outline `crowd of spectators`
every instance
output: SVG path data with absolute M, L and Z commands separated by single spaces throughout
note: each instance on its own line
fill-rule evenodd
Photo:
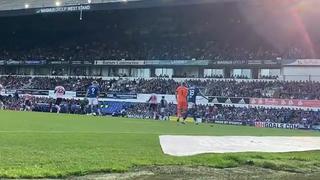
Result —
M 61 113 L 80 114 L 86 114 L 87 108 L 87 104 L 88 104 L 87 100 L 71 99 L 65 99 L 61 105 L 62 109 Z M 32 111 L 43 112 L 49 112 L 52 108 L 55 112 L 56 110 L 54 106 L 55 100 L 56 99 L 45 97 L 40 97 L 32 96 L 30 100 L 32 108 L 31 109 Z M 3 95 L 3 100 L 5 105 L 5 109 L 10 110 L 21 111 L 25 110 L 24 105 L 25 99 L 23 95 L 15 94 L 16 95 L 4 96 Z
M 243 122 L 248 124 L 256 122 L 265 122 L 282 123 L 297 124 L 320 125 L 320 111 L 316 111 L 299 109 L 279 108 L 251 107 L 220 106 L 198 105 L 197 117 L 201 118 L 204 122 L 225 121 L 234 121 Z M 135 118 L 143 118 L 150 119 L 154 116 L 148 110 L 149 105 L 144 103 L 140 103 L 133 106 L 128 109 L 127 110 L 128 117 Z M 171 116 L 176 114 L 176 105 L 170 103 L 167 109 L 167 115 Z
M 249 107 L 238 107 L 232 106 L 212 105 L 197 105 L 197 117 L 208 123 L 218 121 L 233 121 L 242 122 L 248 124 L 256 122 L 265 122 L 282 123 L 297 124 L 316 125 L 320 125 L 320 111 L 286 108 Z M 135 103 L 122 111 L 121 115 L 133 118 L 153 119 L 153 113 L 150 109 L 149 104 L 145 103 Z M 86 114 L 88 102 L 85 100 L 68 99 L 62 103 L 62 113 L 81 114 Z M 53 108 L 54 99 L 45 97 L 32 97 L 31 101 L 32 103 L 32 111 L 49 112 L 52 107 Z M 6 109 L 15 110 L 23 110 L 24 99 L 23 96 L 13 95 L 15 96 L 9 96 L 4 98 Z M 170 103 L 166 109 L 165 115 L 168 116 L 176 116 L 176 105 L 171 103 Z
M 308 55 L 299 55 L 295 56 L 287 55 L 286 53 L 282 54 L 273 49 L 274 53 L 271 53 L 267 50 L 262 50 L 264 53 L 259 50 L 248 50 L 244 48 L 230 47 L 230 45 L 225 45 L 225 47 L 220 47 L 216 45 L 212 45 L 213 42 L 207 42 L 203 48 L 201 44 L 190 46 L 185 46 L 190 43 L 185 42 L 180 44 L 167 44 L 166 42 L 181 42 L 180 36 L 175 38 L 172 38 L 158 44 L 144 42 L 143 47 L 122 47 L 112 46 L 112 44 L 117 44 L 120 42 L 114 42 L 110 44 L 103 42 L 91 42 L 87 44 L 80 44 L 67 46 L 68 42 L 65 43 L 57 47 L 37 47 L 36 49 L 20 50 L 4 50 L 0 51 L 0 59 L 5 60 L 32 60 L 63 61 L 89 61 L 105 59 L 123 60 L 121 59 L 132 60 L 193 60 L 191 59 L 200 60 L 253 60 L 257 59 L 261 60 L 266 59 L 275 59 L 279 58 L 284 59 L 303 57 L 308 58 Z
M 241 107 L 232 107 L 225 107 L 215 108 L 212 112 L 213 118 L 216 120 L 228 121 L 229 120 L 245 121 L 262 122 L 286 123 L 297 124 L 310 124 L 317 125 L 320 121 L 320 111 L 316 111 L 297 109 L 282 108 L 280 109 L 260 107 L 253 108 Z
M 128 107 L 130 108 L 126 109 L 126 113 L 127 117 L 132 118 L 148 119 L 152 119 L 153 117 L 153 113 L 154 112 L 150 111 L 150 107 L 149 104 L 145 103 L 138 103 L 136 104 Z M 170 113 L 169 111 L 168 113 Z
M 0 84 L 4 85 L 6 87 L 4 88 L 11 89 L 20 89 L 24 87 L 26 85 L 30 83 L 31 78 L 27 77 L 23 77 L 7 76 L 1 76 L 0 79 Z
M 242 16 L 238 9 L 234 8 L 226 13 L 223 6 L 209 4 L 205 6 L 181 7 L 162 9 L 161 8 L 120 11 L 93 13 L 88 16 L 96 21 L 83 21 L 79 23 L 75 21 L 73 16 L 55 16 L 37 17 L 7 19 L 1 24 L 4 28 L 0 30 L 0 37 L 2 41 L 0 45 L 0 60 L 23 60 L 86 61 L 109 59 L 152 60 L 203 60 L 230 60 L 275 59 L 280 58 L 284 59 L 299 58 L 315 58 L 304 44 L 291 42 L 287 44 L 276 43 L 283 48 L 277 48 L 269 44 L 267 39 L 261 37 Z
M 124 78 L 106 80 L 91 78 L 77 78 L 71 77 L 67 78 L 53 77 L 36 77 L 6 76 L 0 77 L 0 82 L 5 88 L 11 90 L 24 89 L 47 90 L 53 90 L 58 85 L 64 86 L 67 91 L 85 91 L 92 81 L 95 80 L 100 84 L 101 92 L 135 93 L 142 93 L 149 94 L 153 93 L 160 94 L 175 94 L 175 90 L 179 86 L 179 82 L 172 79 L 167 78 L 139 79 L 131 80 Z M 205 95 L 210 96 L 237 97 L 273 98 L 294 99 L 305 99 L 307 100 L 320 99 L 320 83 L 311 81 L 289 81 L 251 80 L 253 81 L 247 80 L 214 79 L 192 80 L 191 79 L 186 82 L 190 85 L 194 85 L 200 88 Z

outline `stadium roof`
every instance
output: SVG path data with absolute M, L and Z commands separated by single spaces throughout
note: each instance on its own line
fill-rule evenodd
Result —
M 50 7 L 63 6 L 81 5 L 88 4 L 114 3 L 125 2 L 123 3 L 130 2 L 135 2 L 139 1 L 150 2 L 159 2 L 166 3 L 179 2 L 189 3 L 210 2 L 220 2 L 237 1 L 235 0 L 22 0 L 1 0 L 0 7 L 0 11 L 7 10 L 17 10 L 22 9 Z
M 29 8 L 36 8 L 47 7 L 62 6 L 66 6 L 84 4 L 89 4 L 104 3 L 121 2 L 138 1 L 142 1 L 140 0 L 23 0 L 25 1 L 17 0 L 1 0 L 0 10 L 13 10 Z

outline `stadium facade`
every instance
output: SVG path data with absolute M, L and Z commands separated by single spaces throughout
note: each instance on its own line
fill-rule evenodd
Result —
M 263 11 L 269 1 L 235 1 L 203 0 L 199 1 L 187 0 L 175 0 L 169 1 L 147 0 L 109 1 L 105 0 L 79 1 L 43 1 L 22 2 L 18 1 L 5 1 L 1 7 L 0 16 L 2 16 L 0 22 L 1 27 L 7 27 L 0 30 L 2 41 L 0 59 L 0 74 L 35 75 L 50 75 L 59 70 L 59 75 L 112 76 L 120 75 L 146 78 L 158 76 L 203 78 L 213 76 L 222 76 L 226 78 L 237 76 L 243 76 L 256 79 L 266 76 L 276 76 L 284 80 L 320 80 L 317 45 L 310 47 L 310 42 L 305 41 L 303 32 L 293 24 L 286 25 L 292 27 L 291 34 L 283 30 L 276 18 L 271 22 L 261 20 L 272 19 L 272 16 L 256 13 Z M 304 31 L 308 31 L 309 40 L 316 39 L 318 35 L 310 25 L 313 21 L 304 23 Z M 275 11 L 286 12 L 287 3 L 279 3 Z M 247 16 L 245 12 L 250 11 L 258 16 L 255 20 Z M 300 42 L 301 48 L 307 48 L 302 50 L 295 46 L 289 48 L 288 44 Z M 300 8 L 302 20 L 309 15 Z M 273 37 L 272 34 L 280 34 L 283 38 Z M 284 13 L 282 17 L 290 19 L 290 15 Z M 94 51 L 104 52 L 111 51 L 108 53 L 98 53 Z M 309 5 L 317 1 L 310 1 Z M 297 41 L 292 41 L 294 36 Z

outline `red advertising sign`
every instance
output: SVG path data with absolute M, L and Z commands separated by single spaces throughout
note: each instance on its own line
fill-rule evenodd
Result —
M 264 105 L 281 106 L 290 106 L 307 107 L 311 107 L 315 108 L 320 107 L 320 100 L 309 100 L 291 99 L 284 99 L 266 98 L 250 98 L 250 104 L 255 105 Z

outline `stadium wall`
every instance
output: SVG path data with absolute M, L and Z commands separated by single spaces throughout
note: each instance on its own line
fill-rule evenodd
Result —
M 56 61 L 47 61 L 43 60 L 36 61 L 0 60 L 0 74 L 4 75 L 9 74 L 39 75 L 43 73 L 43 76 L 48 75 L 56 68 L 62 68 L 66 70 L 65 76 L 71 76 L 72 69 L 76 67 L 86 72 L 86 75 L 91 76 L 102 75 L 102 78 L 114 78 L 110 72 L 120 73 L 115 70 L 125 69 L 130 73 L 126 76 L 131 76 L 134 78 L 145 78 L 156 77 L 155 70 L 160 68 L 173 69 L 173 77 L 185 77 L 184 74 L 188 77 L 203 78 L 205 77 L 205 70 L 211 70 L 222 69 L 225 78 L 230 78 L 234 69 L 243 70 L 250 70 L 252 79 L 256 79 L 261 78 L 262 72 L 268 71 L 272 75 L 279 76 L 279 80 L 293 81 L 297 80 L 312 81 L 320 81 L 320 59 L 299 59 L 295 60 L 254 60 L 240 61 L 236 60 L 232 61 L 224 60 L 217 61 L 211 60 L 133 60 L 97 60 L 93 62 L 85 61 L 72 61 L 68 62 Z M 132 70 L 136 70 L 139 69 L 146 69 L 150 71 L 145 76 L 141 76 L 138 74 L 132 74 Z
M 294 66 L 295 67 L 288 66 L 282 68 L 282 72 L 283 80 L 290 81 L 320 81 L 320 67 L 305 67 L 307 66 L 302 67 L 298 67 Z

